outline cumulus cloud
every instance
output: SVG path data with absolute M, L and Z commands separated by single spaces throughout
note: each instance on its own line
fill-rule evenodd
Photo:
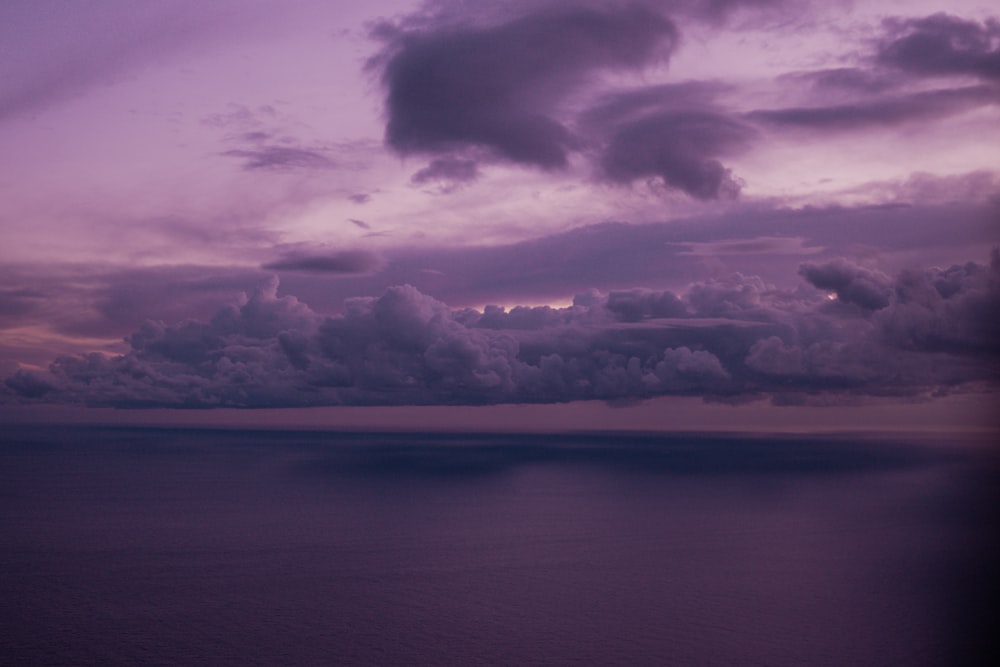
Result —
M 889 305 L 891 280 L 885 274 L 859 266 L 843 259 L 839 259 L 820 265 L 807 263 L 801 266 L 799 272 L 805 279 L 818 288 L 835 292 L 837 298 L 842 302 L 852 304 L 866 310 L 878 310 Z
M 621 290 L 605 294 L 585 292 L 569 307 L 454 309 L 408 285 L 389 288 L 381 296 L 348 299 L 339 315 L 322 316 L 291 295 L 279 296 L 277 279 L 206 321 L 191 320 L 172 325 L 151 320 L 126 339 L 131 349 L 120 357 L 95 354 L 59 357 L 44 374 L 21 370 L 4 381 L 9 400 L 66 402 L 116 406 L 241 407 L 308 405 L 464 404 L 567 401 L 580 399 L 633 400 L 660 395 L 696 395 L 719 401 L 771 394 L 780 403 L 815 394 L 827 402 L 839 396 L 878 395 L 912 396 L 969 385 L 997 387 L 1000 335 L 995 315 L 1000 307 L 1000 252 L 995 251 L 989 265 L 975 263 L 901 273 L 894 278 L 843 260 L 802 266 L 801 274 L 819 290 L 833 290 L 849 308 L 834 308 L 821 292 L 781 290 L 756 277 L 737 274 L 693 285 L 681 294 L 663 290 Z
M 875 322 L 885 339 L 895 347 L 931 353 L 948 353 L 982 357 L 995 373 L 1000 351 L 1000 285 L 1000 251 L 994 248 L 989 266 L 972 262 L 943 269 L 935 268 L 924 271 L 909 270 L 901 274 L 894 283 L 893 308 L 875 313 Z

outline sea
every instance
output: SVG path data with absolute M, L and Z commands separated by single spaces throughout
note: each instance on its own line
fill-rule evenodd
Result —
M 992 445 L 944 435 L 801 435 L 662 433 L 495 434 L 287 431 L 46 425 L 1 427 L 0 436 L 0 665 L 593 665 L 944 666 L 990 664 L 997 653 L 998 464 Z

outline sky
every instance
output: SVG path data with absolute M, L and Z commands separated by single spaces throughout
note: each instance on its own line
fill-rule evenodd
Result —
M 0 418 L 470 428 L 908 428 L 991 429 L 1000 376 L 1000 17 L 992 2 L 712 0 L 526 0 L 245 1 L 7 0 L 0 9 Z

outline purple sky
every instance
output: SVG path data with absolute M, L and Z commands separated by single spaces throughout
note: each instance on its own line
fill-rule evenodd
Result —
M 507 0 L 483 6 L 462 1 L 252 2 L 11 0 L 0 10 L 0 417 L 231 422 L 236 407 L 253 423 L 557 428 L 989 428 L 1000 365 L 1000 13 L 986 1 L 784 2 L 780 0 Z

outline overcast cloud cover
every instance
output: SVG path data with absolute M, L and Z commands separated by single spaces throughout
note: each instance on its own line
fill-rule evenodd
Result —
M 1000 376 L 1000 68 L 1000 15 L 989 3 L 696 1 L 507 1 L 480 8 L 463 2 L 237 3 L 150 2 L 137 12 L 114 0 L 77 4 L 15 0 L 0 7 L 0 235 L 0 398 L 7 406 L 72 404 L 120 407 L 273 407 L 335 405 L 469 405 L 604 400 L 627 406 L 655 396 L 683 395 L 732 404 L 763 398 L 782 405 L 857 404 L 876 397 L 919 401 L 955 392 L 996 393 Z

